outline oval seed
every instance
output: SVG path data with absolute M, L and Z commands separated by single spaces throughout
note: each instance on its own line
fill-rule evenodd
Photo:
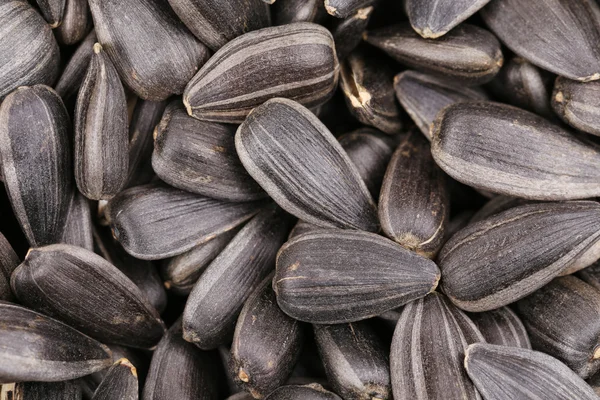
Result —
M 558 77 L 555 82 L 554 89 L 552 96 L 552 108 L 561 119 L 576 129 L 598 136 L 600 136 L 600 101 L 598 101 L 598 96 L 600 92 L 600 82 L 590 82 L 584 83 L 570 80 L 562 77 Z
M 61 44 L 68 45 L 73 45 L 84 39 L 92 27 L 92 21 L 87 0 L 66 0 L 65 8 L 62 23 L 55 31 L 57 39 Z

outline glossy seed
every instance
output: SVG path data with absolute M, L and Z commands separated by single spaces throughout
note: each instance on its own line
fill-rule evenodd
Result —
M 356 322 L 351 324 L 331 325 L 313 325 L 315 338 L 328 378 L 333 390 L 345 399 L 355 400 L 390 399 L 392 391 L 390 377 L 389 358 L 384 345 L 375 332 L 366 322 Z
M 283 97 L 290 98 L 310 108 L 321 105 L 331 98 L 337 86 L 339 66 L 331 33 L 322 26 L 311 23 L 296 23 L 277 27 L 266 28 L 246 34 L 233 40 L 219 50 L 202 68 L 187 85 L 183 100 L 189 114 L 201 120 L 230 123 L 241 123 L 253 108 L 274 97 Z M 267 63 L 253 61 L 258 59 L 271 61 Z
M 231 348 L 231 355 L 229 363 L 229 372 L 234 378 L 238 386 L 249 392 L 256 398 L 262 398 L 285 383 L 294 368 L 299 357 L 304 338 L 304 328 L 300 322 L 293 319 L 282 312 L 277 304 L 275 293 L 271 287 L 272 273 L 259 285 L 246 302 L 238 318 Z
M 526 399 L 535 398 L 549 400 L 577 399 L 582 400 L 597 400 L 597 396 L 588 384 L 580 378 L 564 364 L 552 357 L 543 353 L 526 349 L 481 343 L 470 345 L 467 350 L 464 364 L 467 373 L 485 400 Z
M 10 286 L 10 277 L 13 271 L 17 268 L 20 263 L 20 260 L 11 245 L 2 233 L 0 233 L 0 301 L 12 301 L 14 296 L 13 295 Z
M 295 237 L 316 230 L 323 229 L 319 227 L 301 220 L 300 219 L 291 231 L 288 237 L 288 241 Z
M 467 24 L 461 24 L 443 37 L 436 40 L 424 39 L 415 32 L 408 23 L 404 23 L 370 31 L 364 35 L 365 40 L 370 44 L 384 51 L 393 58 L 409 67 L 459 80 L 472 85 L 488 82 L 498 73 L 504 61 L 499 42 L 493 34 L 479 27 Z
M 166 1 L 152 0 L 129 0 L 124 2 L 119 0 L 88 0 L 99 41 L 115 66 L 123 82 L 143 99 L 157 101 L 164 100 L 174 94 L 181 94 L 189 80 L 193 77 L 197 70 L 209 58 L 209 50 L 192 35 L 179 20 Z
M 472 321 L 461 311 L 454 306 L 444 295 L 434 292 L 422 299 L 407 304 L 402 311 L 393 336 L 390 358 L 390 366 L 394 400 L 431 399 L 482 399 L 463 369 L 464 352 L 469 344 L 486 341 Z
M 323 0 L 286 0 L 284 1 L 276 2 L 272 8 L 273 14 L 274 25 L 283 25 L 298 22 L 315 22 L 324 13 Z
M 354 165 L 334 137 L 313 113 L 299 104 L 287 99 L 273 99 L 254 109 L 247 119 L 238 129 L 235 140 L 237 152 L 246 170 L 281 207 L 298 218 L 323 227 L 334 227 L 365 230 L 377 232 L 379 228 L 376 206 L 365 184 Z
M 76 381 L 63 381 L 61 382 L 29 382 L 5 384 L 0 384 L 0 400 L 82 400 L 82 390 Z
M 92 22 L 87 0 L 66 0 L 66 3 L 63 18 L 61 25 L 54 31 L 57 39 L 61 44 L 68 45 L 73 45 L 84 39 L 92 27 Z
M 600 92 L 600 82 L 590 82 L 584 83 L 571 80 L 562 77 L 558 77 L 555 82 L 554 89 L 552 96 L 552 108 L 561 119 L 576 129 L 598 136 L 600 136 L 600 101 L 598 101 L 598 96 Z
M 431 141 L 430 127 L 438 113 L 445 107 L 451 104 L 468 101 L 477 100 L 486 100 L 487 97 L 484 92 L 478 89 L 467 87 L 450 79 L 435 76 L 415 71 L 406 71 L 394 77 L 394 86 L 397 98 L 401 104 L 424 135 Z
M 87 72 L 90 61 L 94 53 L 93 50 L 94 45 L 97 41 L 95 31 L 91 31 L 86 37 L 79 45 L 69 61 L 63 70 L 59 80 L 55 87 L 56 92 L 65 100 L 77 94 Z
M 58 244 L 30 250 L 24 261 L 13 273 L 11 280 L 11 288 L 21 303 L 44 314 L 52 316 L 101 341 L 139 348 L 150 348 L 158 343 L 164 331 L 164 326 L 158 314 L 135 284 L 110 263 L 90 251 L 70 245 Z
M 269 7 L 260 0 L 168 0 L 170 5 L 181 20 L 200 41 L 215 51 L 222 47 L 230 41 L 247 32 L 267 27 L 271 25 Z
M 529 204 L 510 209 L 468 226 L 453 236 L 444 246 L 438 258 L 438 263 L 442 272 L 442 291 L 459 307 L 468 311 L 478 312 L 492 310 L 516 301 L 536 291 L 579 260 L 590 257 L 597 259 L 598 245 L 600 238 L 600 206 L 597 202 L 580 201 L 578 202 Z
M 411 24 L 414 30 L 425 39 L 433 39 L 441 37 L 475 13 L 491 0 L 407 0 L 405 3 L 406 10 Z
M 323 388 L 320 384 L 314 383 L 302 386 L 298 385 L 293 385 L 281 386 L 265 398 L 265 400 L 308 400 L 306 399 L 315 400 L 341 400 L 341 398 L 335 394 Z
M 50 26 L 53 29 L 61 25 L 66 5 L 66 0 L 35 0 L 43 16 Z
M 0 382 L 4 383 L 28 381 L 38 381 L 51 382 L 62 381 L 81 377 L 111 366 L 111 357 L 110 350 L 106 346 L 70 327 L 58 321 L 18 305 L 0 301 L 0 357 L 3 361 L 0 365 Z
M 340 61 L 344 60 L 360 43 L 363 35 L 369 22 L 374 9 L 373 5 L 368 7 L 358 9 L 354 14 L 342 19 L 334 21 L 332 29 L 332 33 L 335 43 L 337 56 Z
M 539 0 L 531 1 L 509 0 L 493 0 L 480 13 L 487 25 L 509 49 L 539 67 L 568 78 L 583 81 L 587 81 L 600 79 L 600 9 L 593 0 Z
M 531 345 L 527 330 L 517 315 L 509 307 L 503 307 L 498 309 L 485 312 L 468 314 L 484 337 L 486 342 L 492 344 L 525 348 L 531 350 Z
M 541 200 L 565 200 L 594 197 L 600 195 L 600 151 L 562 128 L 530 112 L 499 103 L 478 102 L 455 104 L 447 107 L 439 114 L 433 126 L 432 153 L 437 164 L 447 173 L 458 181 L 476 188 L 510 196 Z
M 356 12 L 360 9 L 369 6 L 375 2 L 375 0 L 325 0 L 324 3 L 326 9 L 329 14 L 335 17 L 340 18 L 345 18 L 350 16 Z
M 69 210 L 61 242 L 62 243 L 68 244 L 84 248 L 92 252 L 94 248 L 93 233 L 92 234 L 93 225 L 91 215 L 90 203 L 89 200 L 77 191 L 72 200 Z
M 0 150 L 4 182 L 13 211 L 31 247 L 60 242 L 74 190 L 72 179 L 71 128 L 70 120 L 62 100 L 51 88 L 41 85 L 30 87 L 21 87 L 9 95 L 2 103 L 0 110 Z
M 4 0 L 0 5 L 0 55 L 0 59 L 4 61 L 0 67 L 0 101 L 17 87 L 40 84 L 52 85 L 58 77 L 60 72 L 60 51 L 50 27 L 32 6 L 26 0 L 18 0 L 12 1 Z
M 443 244 L 445 231 L 449 218 L 450 196 L 446 183 L 446 178 L 443 172 L 435 163 L 431 155 L 429 143 L 420 132 L 414 129 L 396 150 L 388 166 L 383 182 L 379 204 L 379 217 L 383 231 L 386 235 L 404 247 L 426 257 L 433 258 L 437 253 Z
M 294 318 L 311 323 L 332 324 L 357 321 L 378 315 L 424 296 L 436 288 L 439 277 L 439 270 L 433 262 L 403 248 L 390 240 L 374 234 L 365 232 L 329 229 L 312 232 L 296 237 L 288 242 L 280 249 L 277 260 L 277 271 L 273 282 L 279 304 L 283 311 Z
M 202 349 L 212 349 L 229 341 L 233 335 L 236 321 L 244 304 L 255 288 L 273 269 L 277 252 L 287 237 L 289 230 L 289 218 L 277 207 L 271 206 L 259 213 L 243 227 L 220 254 L 212 262 L 198 280 L 187 301 L 183 315 L 183 323 L 184 339 L 195 344 Z
M 164 181 L 172 186 L 191 192 L 226 201 L 250 201 L 263 198 L 267 195 L 245 170 L 236 152 L 234 140 L 236 126 L 198 120 L 189 116 L 180 102 L 176 101 L 168 106 L 154 134 L 154 152 L 152 156 L 152 166 L 157 175 Z
M 96 390 L 92 400 L 139 400 L 138 387 L 138 378 L 136 369 L 129 360 L 124 358 L 117 361 L 107 372 L 104 378 Z
M 237 226 L 252 217 L 264 203 L 229 203 L 190 193 L 158 183 L 134 187 L 121 192 L 110 201 L 105 212 L 109 219 L 115 237 L 129 254 L 141 259 L 161 259 L 181 254 Z

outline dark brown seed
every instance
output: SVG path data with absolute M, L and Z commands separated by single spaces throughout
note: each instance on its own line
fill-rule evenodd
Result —
M 410 303 L 405 306 L 398 321 L 392 342 L 390 357 L 390 365 L 394 400 L 427 399 L 481 399 L 463 368 L 464 352 L 469 344 L 486 341 L 472 321 L 461 311 L 451 304 L 444 295 L 434 292 L 422 299 Z
M 82 400 L 82 390 L 76 381 L 64 381 L 62 382 L 26 382 L 20 383 L 0 384 L 0 400 Z
M 335 394 L 324 389 L 320 384 L 313 383 L 311 384 L 301 386 L 297 385 L 293 385 L 281 386 L 264 399 L 266 400 L 341 400 L 341 398 Z
M 280 310 L 277 304 L 275 293 L 271 287 L 272 273 L 262 282 L 247 300 L 238 318 L 231 348 L 231 355 L 229 365 L 229 372 L 240 387 L 249 392 L 256 398 L 262 398 L 285 383 L 292 371 L 299 357 L 304 338 L 303 327 L 300 322 L 289 317 Z
M 40 381 L 51 382 L 62 381 L 81 377 L 111 366 L 111 354 L 109 348 L 95 340 L 58 321 L 20 306 L 6 302 L 0 301 L 0 360 L 0 382 L 4 383 L 28 381 Z
M 496 196 L 491 199 L 480 209 L 472 216 L 469 222 L 471 224 L 485 219 L 499 213 L 507 210 L 514 207 L 535 202 L 526 200 L 526 199 L 504 196 Z
M 152 166 L 158 177 L 172 186 L 191 192 L 218 199 L 229 201 L 250 201 L 263 198 L 267 195 L 245 170 L 236 152 L 234 140 L 236 126 L 198 120 L 189 116 L 179 101 L 175 101 L 168 106 L 154 134 L 154 152 L 152 156 Z
M 370 20 L 371 15 L 374 9 L 373 5 L 368 7 L 361 8 L 356 11 L 356 13 L 345 18 L 336 20 L 332 28 L 332 33 L 335 43 L 337 56 L 340 61 L 344 60 L 360 43 L 364 32 Z
M 390 399 L 392 391 L 390 377 L 389 358 L 384 345 L 371 327 L 365 322 L 356 322 L 351 324 L 331 325 L 313 325 L 315 338 L 328 378 L 333 390 L 345 399 L 353 400 Z
M 529 204 L 510 209 L 468 226 L 453 236 L 445 245 L 440 253 L 438 261 L 442 274 L 442 291 L 459 307 L 468 311 L 478 312 L 492 310 L 516 301 L 536 291 L 575 263 L 598 253 L 597 249 L 600 238 L 600 204 L 589 201 Z
M 212 262 L 198 280 L 187 301 L 183 316 L 184 339 L 195 344 L 202 349 L 212 349 L 231 340 L 235 329 L 235 324 L 245 302 L 259 283 L 273 270 L 277 251 L 286 239 L 289 231 L 289 219 L 278 207 L 272 206 L 262 211 L 243 227 L 220 254 Z
M 406 71 L 394 77 L 394 86 L 397 98 L 401 104 L 424 135 L 431 141 L 430 128 L 440 110 L 451 104 L 468 101 L 477 100 L 486 100 L 487 96 L 480 89 L 467 87 L 450 79 L 438 77 L 414 71 Z
M 61 25 L 66 5 L 66 0 L 36 0 L 38 6 L 43 16 L 50 26 L 50 27 L 54 29 Z
M 20 263 L 20 260 L 10 244 L 1 232 L 0 235 L 0 300 L 11 301 L 13 300 L 13 295 L 10 286 L 10 276 Z
M 429 143 L 418 130 L 413 129 L 408 136 L 395 152 L 388 166 L 382 187 L 379 203 L 379 217 L 384 233 L 389 237 L 404 247 L 426 257 L 433 258 L 437 253 L 443 244 L 445 231 L 449 218 L 450 198 L 444 173 L 435 163 L 431 155 Z
M 219 50 L 202 68 L 187 85 L 183 100 L 190 115 L 202 120 L 229 123 L 241 123 L 253 108 L 272 98 L 279 97 L 290 98 L 310 108 L 321 105 L 331 98 L 337 86 L 339 67 L 333 39 L 330 32 L 322 26 L 311 23 L 295 23 L 277 27 L 267 28 L 248 33 L 233 40 Z
M 355 231 L 330 229 L 311 232 L 294 238 L 282 246 L 277 257 L 277 271 L 273 281 L 278 303 L 284 312 L 294 318 L 311 323 L 330 324 L 352 322 L 375 316 L 424 296 L 436 288 L 440 276 L 437 266 L 431 261 L 405 249 L 390 240 L 371 233 Z
M 481 15 L 486 23 L 504 44 L 521 57 L 542 68 L 571 79 L 587 81 L 600 79 L 600 7 L 592 0 L 546 0 L 542 1 L 494 0 L 481 10 Z
M 498 309 L 485 312 L 468 314 L 469 316 L 481 332 L 487 343 L 499 345 L 519 347 L 529 349 L 531 349 L 531 343 L 526 329 L 522 322 L 510 308 L 503 307 Z
M 90 203 L 88 199 L 81 194 L 80 192 L 76 191 L 70 206 L 61 242 L 62 243 L 68 244 L 84 248 L 90 251 L 94 251 L 94 242 L 92 230 L 93 226 L 91 215 Z
M 62 100 L 51 88 L 41 85 L 30 87 L 21 87 L 6 97 L 0 108 L 0 146 L 4 183 L 15 215 L 31 247 L 60 242 L 74 191 L 72 180 L 71 125 L 70 120 Z
M 137 369 L 126 359 L 124 358 L 117 361 L 107 372 L 104 378 L 94 393 L 92 400 L 139 400 L 138 387 L 138 382 Z
M 325 11 L 322 0 L 286 0 L 284 1 L 276 2 L 272 8 L 273 12 L 274 25 L 283 25 L 298 22 L 315 22 Z
M 209 50 L 192 35 L 179 20 L 165 0 L 88 0 L 99 41 L 114 64 L 123 82 L 144 100 L 161 101 L 174 94 L 181 94 L 189 80 L 193 77 L 197 70 L 209 58 Z
M 375 0 L 325 0 L 324 3 L 326 9 L 329 14 L 338 18 L 345 18 L 350 16 L 356 12 L 360 9 L 369 6 L 375 2 Z
M 600 151 L 559 126 L 527 111 L 503 104 L 486 102 L 473 102 L 450 105 L 439 114 L 433 126 L 432 153 L 438 165 L 447 173 L 458 181 L 476 188 L 510 196 L 541 200 L 565 200 L 594 197 L 600 195 Z
M 66 3 L 63 18 L 61 25 L 54 31 L 58 41 L 62 44 L 67 45 L 73 45 L 84 39 L 92 27 L 92 20 L 88 5 L 87 0 L 66 0 Z
M 570 80 L 562 77 L 558 77 L 555 83 L 554 90 L 552 94 L 552 107 L 562 120 L 577 129 L 600 137 L 600 102 L 598 99 L 600 92 L 600 82 L 592 82 L 584 83 Z
M 164 326 L 158 314 L 135 284 L 110 263 L 90 251 L 70 245 L 58 244 L 30 250 L 24 261 L 13 273 L 11 280 L 11 288 L 21 303 L 31 308 L 57 318 L 91 336 L 105 342 L 140 348 L 150 348 L 158 343 L 164 331 Z
M 379 229 L 376 206 L 366 186 L 359 173 L 339 143 L 315 115 L 298 103 L 285 99 L 273 99 L 254 109 L 247 119 L 239 128 L 236 135 L 236 148 L 242 163 L 248 172 L 279 205 L 287 211 L 302 220 L 324 227 L 335 227 L 366 230 L 375 232 Z
M 32 6 L 26 0 L 5 1 L 0 4 L 0 25 L 2 29 L 0 33 L 0 59 L 4 61 L 0 67 L 0 101 L 11 92 L 21 86 L 41 84 L 52 85 L 58 77 L 60 72 L 60 51 L 50 27 Z
M 129 254 L 141 259 L 162 259 L 181 254 L 237 226 L 255 215 L 264 204 L 263 202 L 241 203 L 228 203 L 186 192 L 157 183 L 134 187 L 121 192 L 110 201 L 105 212 L 110 222 L 115 237 Z
M 260 0 L 168 0 L 170 5 L 181 20 L 199 40 L 215 51 L 233 39 L 247 32 L 267 27 L 271 25 L 269 7 Z
M 467 372 L 484 399 L 489 400 L 525 399 L 563 400 L 565 399 L 594 400 L 598 399 L 593 390 L 580 378 L 564 364 L 552 357 L 543 353 L 526 349 L 481 343 L 470 345 L 467 350 L 464 364 Z
M 404 23 L 364 33 L 365 40 L 372 45 L 381 49 L 398 61 L 412 68 L 453 78 L 472 85 L 488 82 L 498 73 L 504 61 L 500 44 L 493 34 L 479 27 L 467 24 L 461 24 L 443 37 L 436 40 L 424 39 L 415 32 L 408 23 Z
M 81 42 L 62 72 L 59 80 L 55 87 L 56 92 L 65 100 L 78 93 L 81 84 L 87 72 L 89 64 L 93 54 L 93 47 L 97 40 L 95 31 L 93 31 L 88 34 L 83 42 Z
M 301 220 L 300 219 L 291 231 L 288 237 L 288 241 L 295 237 L 316 230 L 323 229 L 319 227 Z

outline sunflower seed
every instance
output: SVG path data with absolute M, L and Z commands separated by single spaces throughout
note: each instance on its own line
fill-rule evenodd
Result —
M 13 297 L 10 286 L 10 277 L 12 273 L 18 266 L 20 264 L 20 260 L 11 245 L 2 233 L 0 233 L 0 301 L 4 300 L 7 301 L 12 301 Z
M 377 0 L 325 0 L 324 3 L 326 9 L 329 14 L 338 18 L 345 18 L 350 16 L 358 11 L 359 9 L 364 8 L 373 4 Z
M 64 69 L 58 82 L 55 86 L 56 92 L 65 100 L 78 93 L 80 87 L 87 72 L 89 64 L 93 54 L 93 47 L 97 40 L 95 31 L 91 31 L 86 37 L 84 41 L 80 44 Z
M 434 292 L 419 300 L 410 303 L 405 306 L 398 321 L 392 342 L 390 357 L 390 366 L 394 400 L 412 399 L 482 399 L 462 368 L 464 352 L 469 344 L 486 341 L 472 321 L 461 311 L 451 304 L 444 295 Z
M 129 0 L 125 2 L 118 1 L 88 0 L 99 41 L 114 64 L 122 81 L 142 99 L 156 101 L 164 100 L 174 94 L 181 94 L 187 83 L 209 56 L 209 50 L 192 35 L 179 21 L 177 17 L 165 1 L 153 0 Z M 162 29 L 155 29 L 158 25 Z
M 286 0 L 275 3 L 273 8 L 274 25 L 283 25 L 298 22 L 314 22 L 322 16 L 325 11 L 322 0 Z
M 108 348 L 95 340 L 56 320 L 14 304 L 0 301 L 0 357 L 3 361 L 0 365 L 0 383 L 30 381 L 54 382 L 77 378 L 107 368 L 111 363 L 111 354 Z
M 529 204 L 510 209 L 468 226 L 453 236 L 444 246 L 437 259 L 442 273 L 442 290 L 456 305 L 464 310 L 478 312 L 495 309 L 525 297 L 546 284 L 578 260 L 582 255 L 596 250 L 600 237 L 600 204 L 588 201 Z
M 482 10 L 481 15 L 486 23 L 504 44 L 518 55 L 542 68 L 571 79 L 587 81 L 600 79 L 600 10 L 597 4 L 591 0 L 538 0 L 525 2 L 518 0 L 493 0 Z
M 555 82 L 554 90 L 552 96 L 552 107 L 561 119 L 576 129 L 598 136 L 600 136 L 600 119 L 598 116 L 600 113 L 600 103 L 597 99 L 600 92 L 600 82 L 591 82 L 585 83 L 569 80 L 562 77 L 558 77 Z
M 124 358 L 117 361 L 107 372 L 105 377 L 94 393 L 92 400 L 139 400 L 138 389 L 138 382 L 137 369 L 126 359 Z
M 265 202 L 239 203 L 228 203 L 186 192 L 158 183 L 134 187 L 121 192 L 110 201 L 105 212 L 109 219 L 115 237 L 129 254 L 141 259 L 161 259 L 181 254 L 237 226 L 250 218 L 263 206 Z
M 577 275 L 580 279 L 599 290 L 600 290 L 600 260 L 590 266 L 579 271 Z
M 278 207 L 272 206 L 262 211 L 243 227 L 222 252 L 212 262 L 198 280 L 187 301 L 183 316 L 184 339 L 195 344 L 202 349 L 212 349 L 230 340 L 233 335 L 236 321 L 245 302 L 252 293 L 254 288 L 273 270 L 277 251 L 285 240 L 289 231 L 289 219 Z
M 262 398 L 285 383 L 292 371 L 299 357 L 304 337 L 303 327 L 300 322 L 290 318 L 279 309 L 274 291 L 271 287 L 272 273 L 259 285 L 246 302 L 238 318 L 231 348 L 229 371 L 240 387 L 249 392 L 256 398 Z
M 300 219 L 291 231 L 288 237 L 288 241 L 297 236 L 303 235 L 301 234 L 312 232 L 312 231 L 321 229 L 323 229 L 319 227 L 301 220 Z
M 499 103 L 477 102 L 450 105 L 439 114 L 433 126 L 432 153 L 438 165 L 451 176 L 461 182 L 477 188 L 510 196 L 541 200 L 565 200 L 600 196 L 600 151 L 564 129 L 530 112 Z
M 437 266 L 431 261 L 405 249 L 393 242 L 378 235 L 365 232 L 329 229 L 312 232 L 294 238 L 282 246 L 277 256 L 277 271 L 273 282 L 279 306 L 285 312 L 293 318 L 312 323 L 330 324 L 352 322 L 375 316 L 424 296 L 435 289 L 440 276 Z
M 235 138 L 238 155 L 247 171 L 280 206 L 290 213 L 303 220 L 321 226 L 360 229 L 374 232 L 379 229 L 376 206 L 364 182 L 344 150 L 327 129 L 310 111 L 299 104 L 287 99 L 273 99 L 254 109 L 247 119 L 239 128 Z
M 308 400 L 306 399 L 315 400 L 341 400 L 341 398 L 335 394 L 324 389 L 320 384 L 314 383 L 302 386 L 298 385 L 293 385 L 281 386 L 264 399 L 267 400 Z
M 92 252 L 71 245 L 57 244 L 30 250 L 24 261 L 13 273 L 11 280 L 11 288 L 21 303 L 43 313 L 57 318 L 101 341 L 139 348 L 149 348 L 157 344 L 165 329 L 156 310 L 151 306 L 141 291 L 124 275 L 116 267 Z M 90 275 L 95 278 L 90 281 Z
M 148 372 L 151 357 L 151 353 L 144 350 L 136 349 L 114 345 L 108 345 L 112 353 L 112 362 L 113 364 L 122 359 L 127 359 L 136 369 L 138 377 L 138 383 L 143 383 Z M 89 385 L 91 392 L 89 396 L 85 395 L 84 397 L 90 400 L 95 392 L 106 376 L 110 368 L 107 368 L 101 371 L 96 372 L 84 378 L 82 378 L 93 384 Z
M 474 100 L 486 100 L 487 98 L 483 91 L 476 88 L 470 88 L 455 82 L 446 78 L 442 78 L 414 71 L 406 71 L 394 77 L 394 86 L 397 98 L 401 104 L 424 135 L 431 141 L 430 127 L 439 111 L 448 105 L 456 103 Z
M 524 199 L 505 196 L 496 196 L 488 201 L 486 204 L 473 215 L 469 222 L 471 224 L 485 219 L 499 213 L 515 207 L 527 204 L 533 203 L 535 202 Z
M 44 18 L 48 23 L 52 29 L 56 28 L 61 25 L 66 5 L 66 0 L 35 0 Z
M 214 55 L 193 78 L 186 87 L 183 100 L 189 114 L 201 120 L 230 123 L 241 123 L 253 108 L 274 97 L 289 97 L 309 108 L 318 106 L 326 102 L 333 94 L 338 82 L 339 66 L 331 33 L 321 26 L 311 23 L 296 23 L 283 26 L 267 28 L 248 33 L 231 41 Z M 258 58 L 269 62 L 254 62 Z
M 580 378 L 564 364 L 552 357 L 543 353 L 526 349 L 480 343 L 469 346 L 466 353 L 465 367 L 469 376 L 485 400 L 527 399 L 536 398 L 550 400 L 576 399 L 581 400 L 597 400 L 597 396 L 587 383 Z
M 91 16 L 88 5 L 87 0 L 66 0 L 66 3 L 63 18 L 61 25 L 54 31 L 57 39 L 61 44 L 68 45 L 73 45 L 84 39 L 92 27 Z
M 414 32 L 409 24 L 405 23 L 378 29 L 365 33 L 364 38 L 368 43 L 384 51 L 393 58 L 409 67 L 419 69 L 423 71 L 445 76 L 473 85 L 488 82 L 498 73 L 504 61 L 499 42 L 493 34 L 479 27 L 467 24 L 461 24 L 443 37 L 436 40 L 424 39 Z
M 356 11 L 356 13 L 345 18 L 336 20 L 332 28 L 332 33 L 335 43 L 337 56 L 340 61 L 346 58 L 360 43 L 362 39 L 362 36 L 370 20 L 374 7 L 370 6 L 369 7 L 361 8 Z
M 0 384 L 0 400 L 82 400 L 82 390 L 76 381 L 64 381 L 62 382 L 29 382 L 6 384 Z
M 4 0 L 0 4 L 0 59 L 11 62 L 3 62 L 0 68 L 0 101 L 17 87 L 39 84 L 52 85 L 58 77 L 60 72 L 60 50 L 50 28 L 39 14 L 25 0 L 18 0 L 12 1 Z
M 468 314 L 484 337 L 486 342 L 492 344 L 517 347 L 531 349 L 531 343 L 526 329 L 522 322 L 509 307 L 503 307 L 498 309 L 485 312 Z
M 94 248 L 94 242 L 92 230 L 93 226 L 89 200 L 80 193 L 77 190 L 71 202 L 61 242 L 64 243 L 84 248 L 92 252 Z
M 365 322 L 356 322 L 356 323 L 336 325 L 313 325 L 314 332 L 320 355 L 324 364 L 328 379 L 332 386 L 333 390 L 345 399 L 367 400 L 376 399 L 391 399 L 391 389 L 389 359 L 386 349 L 371 327 Z
M 69 208 L 74 191 L 72 180 L 70 128 L 70 119 L 60 97 L 51 88 L 41 85 L 30 87 L 21 87 L 6 97 L 0 108 L 0 146 L 4 183 L 15 215 L 30 245 L 34 247 L 57 242 L 61 240 Z

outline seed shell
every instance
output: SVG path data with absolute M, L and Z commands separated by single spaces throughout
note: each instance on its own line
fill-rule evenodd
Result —
M 11 245 L 2 233 L 0 233 L 0 301 L 12 301 L 14 296 L 13 295 L 10 286 L 10 277 L 13 271 L 17 268 L 20 263 L 20 260 Z
M 90 251 L 94 251 L 93 226 L 91 215 L 90 203 L 88 199 L 79 192 L 76 191 L 70 206 L 61 242 L 62 243 L 68 244 L 84 248 Z
M 107 372 L 104 378 L 94 393 L 92 400 L 139 400 L 138 387 L 138 382 L 137 369 L 126 359 L 124 358 L 117 361 Z
M 286 0 L 278 2 L 272 7 L 273 13 L 274 25 L 283 25 L 298 22 L 315 22 L 325 11 L 322 0 Z
M 491 199 L 471 217 L 470 222 L 471 224 L 485 219 L 491 216 L 515 207 L 526 204 L 535 203 L 526 199 L 504 196 L 496 196 Z
M 315 400 L 341 400 L 341 398 L 335 394 L 325 389 L 320 384 L 314 383 L 306 385 L 293 385 L 281 386 L 264 399 L 267 400 L 308 400 L 306 399 Z
M 323 229 L 319 227 L 301 220 L 299 220 L 290 233 L 288 237 L 288 241 L 297 236 L 299 236 L 305 233 L 311 232 L 316 230 Z
M 369 22 L 374 9 L 373 5 L 367 7 L 358 9 L 356 13 L 345 18 L 334 21 L 332 29 L 331 29 L 335 44 L 337 56 L 340 61 L 344 60 L 361 42 L 363 34 L 364 33 Z
M 486 342 L 492 344 L 525 348 L 531 350 L 531 343 L 526 329 L 519 317 L 508 307 L 502 307 L 498 309 L 485 312 L 468 314 L 484 337 Z
M 97 41 L 97 39 L 95 31 L 91 31 L 79 45 L 69 61 L 63 70 L 59 80 L 58 81 L 55 86 L 56 92 L 65 100 L 78 93 L 80 87 L 86 75 L 91 58 L 94 53 L 93 50 L 94 45 Z
M 54 30 L 57 40 L 64 45 L 73 45 L 84 39 L 92 27 L 92 21 L 87 0 L 66 0 L 66 3 L 63 18 L 61 25 Z
M 82 390 L 76 381 L 63 381 L 61 382 L 28 382 L 4 384 L 0 384 L 0 400 L 82 400 Z
M 325 8 L 329 14 L 335 17 L 340 18 L 345 18 L 350 16 L 355 13 L 360 9 L 369 6 L 375 2 L 375 0 L 325 0 L 324 2 Z
M 61 25 L 66 5 L 66 0 L 35 0 L 44 18 L 53 29 Z
M 577 275 L 580 279 L 599 290 L 600 290 L 600 261 L 597 261 L 590 266 L 579 271 Z
M 600 82 L 590 82 L 584 83 L 571 80 L 562 77 L 558 77 L 555 82 L 554 90 L 552 94 L 552 108 L 561 119 L 576 129 L 598 136 L 600 136 L 600 102 L 598 99 L 600 92 Z

